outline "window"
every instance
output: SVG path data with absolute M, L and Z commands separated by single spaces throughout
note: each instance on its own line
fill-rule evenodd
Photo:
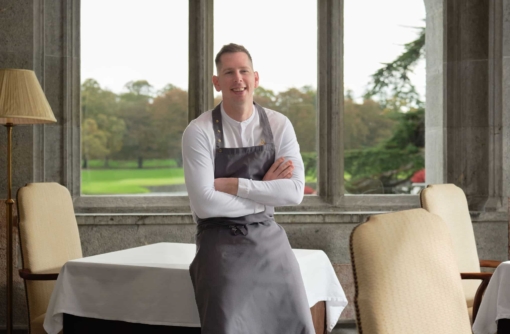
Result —
M 425 26 L 425 10 L 423 1 L 394 0 L 383 2 L 372 0 L 367 0 L 362 2 L 346 1 L 344 24 L 344 93 L 344 185 L 346 194 L 417 194 L 425 182 L 424 158 L 425 154 L 424 112 L 425 96 L 425 63 L 424 58 Z M 403 77 L 408 77 L 408 82 L 403 81 Z M 409 66 L 409 70 L 403 70 L 404 66 Z
M 135 1 L 102 1 L 89 0 L 81 2 L 81 66 L 81 104 L 82 108 L 81 127 L 81 192 L 86 195 L 125 194 L 185 194 L 180 141 L 183 131 L 187 124 L 188 102 L 188 37 L 186 33 L 188 25 L 188 10 L 187 1 L 150 0 L 145 2 Z
M 189 29 L 184 29 L 184 22 L 175 28 L 162 27 L 141 33 L 146 37 L 152 34 L 159 34 L 161 45 L 172 45 L 172 53 L 179 53 L 183 58 L 177 65 L 189 73 L 187 114 L 188 120 L 213 107 L 213 87 L 210 82 L 213 71 L 213 58 L 223 43 L 232 42 L 244 44 L 253 54 L 256 69 L 261 69 L 261 85 L 266 91 L 258 90 L 261 104 L 282 103 L 276 96 L 297 88 L 296 95 L 316 92 L 315 102 L 316 118 L 297 115 L 294 120 L 289 108 L 289 117 L 293 122 L 302 146 L 309 141 L 306 136 L 315 138 L 315 153 L 307 148 L 302 152 L 316 155 L 316 160 L 309 164 L 307 175 L 315 166 L 316 172 L 307 181 L 316 181 L 317 196 L 307 196 L 299 208 L 282 208 L 278 210 L 305 211 L 342 210 L 371 210 L 414 207 L 416 203 L 416 196 L 381 196 L 377 194 L 360 192 L 364 196 L 348 196 L 345 174 L 351 172 L 344 168 L 344 158 L 351 148 L 342 144 L 349 121 L 348 109 L 344 104 L 344 90 L 349 98 L 350 83 L 346 81 L 344 89 L 344 68 L 354 66 L 349 64 L 348 40 L 344 43 L 344 29 L 348 39 L 348 20 L 344 20 L 344 2 L 339 0 L 319 0 L 308 8 L 306 18 L 298 16 L 300 11 L 294 11 L 295 3 L 287 2 L 284 9 L 280 9 L 279 19 L 265 19 L 254 13 L 261 8 L 266 9 L 267 15 L 277 12 L 279 3 L 230 3 L 238 14 L 242 8 L 246 8 L 249 18 L 240 19 L 227 10 L 229 2 L 225 0 L 188 2 L 179 10 L 166 10 L 165 15 L 175 15 L 175 20 L 166 19 L 161 22 L 180 21 L 189 16 Z M 74 202 L 79 212 L 187 212 L 189 202 L 186 196 L 169 196 L 172 191 L 163 191 L 161 196 L 111 196 L 107 197 L 82 196 L 78 186 L 73 184 L 73 195 L 78 198 Z M 106 81 L 96 80 L 99 85 L 91 87 L 117 96 L 114 100 L 121 101 L 120 94 L 135 93 L 149 96 L 147 103 L 151 106 L 157 105 L 158 95 L 168 83 L 184 92 L 186 87 L 173 77 L 163 83 L 159 83 L 142 74 L 131 80 L 144 79 L 153 86 L 149 95 L 146 86 L 119 87 L 124 91 L 115 91 L 115 87 Z M 282 64 L 282 74 L 261 68 L 267 59 Z M 81 78 L 87 79 L 86 56 L 87 40 L 82 36 L 83 64 Z M 251 30 L 250 26 L 257 27 L 263 25 L 272 26 L 271 35 L 256 35 L 257 29 Z M 288 63 L 287 54 L 299 60 L 300 68 L 286 68 Z M 257 45 L 260 40 L 264 46 L 283 46 L 281 52 L 272 52 Z M 316 69 L 316 81 L 295 77 L 293 71 L 304 74 L 309 78 Z M 154 22 L 161 11 L 154 6 L 149 9 Z M 219 20 L 231 22 L 230 31 L 222 30 Z M 141 60 L 152 59 L 153 53 L 145 48 Z M 316 68 L 313 64 L 315 60 L 302 49 L 316 50 Z M 299 134 L 300 122 L 305 122 L 304 128 L 313 128 L 307 133 Z M 84 163 L 80 157 L 73 157 L 73 168 Z M 141 163 L 145 166 L 150 166 L 152 157 L 144 156 Z M 89 157 L 89 167 L 93 159 L 99 166 L 107 160 Z M 130 158 L 131 167 L 138 168 L 140 161 L 136 158 Z M 92 112 L 86 101 L 82 123 L 87 117 L 87 113 Z M 123 2 L 110 17 L 117 17 L 119 9 L 130 4 Z M 73 151 L 79 152 L 80 143 L 73 142 Z M 278 111 L 287 112 L 283 105 L 275 105 Z M 86 21 L 87 11 L 82 8 L 82 21 Z M 169 153 L 157 159 L 172 160 Z M 142 13 L 142 8 L 148 5 L 138 6 L 138 16 Z M 160 186 L 159 180 L 155 178 L 153 185 Z M 171 71 L 163 69 L 163 65 L 156 67 L 161 71 Z M 166 168 L 175 168 L 175 161 L 172 166 L 162 166 Z M 167 61 L 164 65 L 169 65 L 175 62 Z M 181 41 L 178 47 L 172 43 Z M 344 65 L 344 49 L 347 58 Z M 296 99 L 292 97 L 289 101 L 295 103 Z M 350 77 L 346 70 L 346 80 Z M 185 43 L 180 39 L 186 36 Z M 108 165 L 115 160 L 110 158 Z M 191 53 L 187 59 L 187 50 Z M 267 11 L 268 6 L 274 10 Z M 143 193 L 139 191 L 130 194 Z
M 288 117 L 294 126 L 305 166 L 306 182 L 305 194 L 314 194 L 317 188 L 316 161 L 316 133 L 317 59 L 317 20 L 317 4 L 312 1 L 304 2 L 296 6 L 295 1 L 289 0 L 274 1 L 268 0 L 261 0 L 249 4 L 249 15 L 264 24 L 244 24 L 237 28 L 233 27 L 231 8 L 239 7 L 239 2 L 234 0 L 216 0 L 214 4 L 214 55 L 226 44 L 232 43 L 242 44 L 249 50 L 254 62 L 254 68 L 260 74 L 260 85 L 255 93 L 254 100 L 265 107 L 282 113 Z M 221 100 L 221 95 L 216 95 L 215 104 Z M 289 8 L 293 8 L 292 15 L 288 15 Z

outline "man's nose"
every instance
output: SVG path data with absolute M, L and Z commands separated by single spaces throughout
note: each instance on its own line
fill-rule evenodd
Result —
M 236 72 L 235 75 L 235 79 L 236 83 L 237 81 L 242 82 L 242 76 L 240 72 Z

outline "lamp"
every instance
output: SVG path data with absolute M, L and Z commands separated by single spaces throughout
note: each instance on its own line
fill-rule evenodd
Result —
M 0 124 L 6 125 L 7 131 L 7 169 L 8 191 L 8 198 L 6 201 L 7 217 L 6 230 L 6 258 L 7 262 L 6 267 L 6 278 L 7 310 L 6 325 L 8 334 L 12 333 L 13 307 L 12 308 L 13 292 L 13 268 L 12 245 L 12 208 L 14 204 L 12 197 L 12 177 L 11 173 L 12 153 L 12 130 L 14 125 L 52 123 L 56 122 L 54 115 L 34 72 L 30 70 L 14 69 L 0 69 Z

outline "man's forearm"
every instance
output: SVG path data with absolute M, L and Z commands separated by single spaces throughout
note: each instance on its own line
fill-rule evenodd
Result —
M 260 204 L 274 206 L 280 206 L 297 205 L 301 203 L 304 193 L 304 182 L 297 177 L 290 179 L 283 179 L 267 181 L 259 181 L 247 179 L 239 179 L 237 196 L 248 199 Z
M 219 178 L 215 179 L 214 184 L 215 190 L 237 196 L 238 190 L 239 179 L 237 178 Z
M 295 205 L 301 202 L 303 194 L 303 187 L 302 182 L 289 179 L 283 180 L 261 181 L 255 181 L 247 179 L 231 178 L 219 178 L 215 180 L 215 190 L 255 201 L 260 204 L 275 206 Z M 240 183 L 243 186 L 240 188 Z

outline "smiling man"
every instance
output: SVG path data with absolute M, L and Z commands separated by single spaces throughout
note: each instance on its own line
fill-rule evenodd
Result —
M 243 46 L 230 43 L 221 49 L 215 59 L 217 72 L 212 81 L 216 90 L 222 94 L 222 103 L 212 110 L 206 112 L 190 123 L 183 135 L 183 160 L 186 184 L 194 219 L 197 224 L 197 252 L 190 269 L 203 334 L 258 334 L 267 333 L 310 334 L 315 333 L 298 263 L 292 251 L 285 230 L 274 221 L 274 206 L 295 205 L 302 201 L 304 185 L 304 168 L 294 130 L 288 118 L 278 112 L 264 108 L 254 103 L 253 94 L 259 83 L 259 74 L 254 71 L 251 56 Z

